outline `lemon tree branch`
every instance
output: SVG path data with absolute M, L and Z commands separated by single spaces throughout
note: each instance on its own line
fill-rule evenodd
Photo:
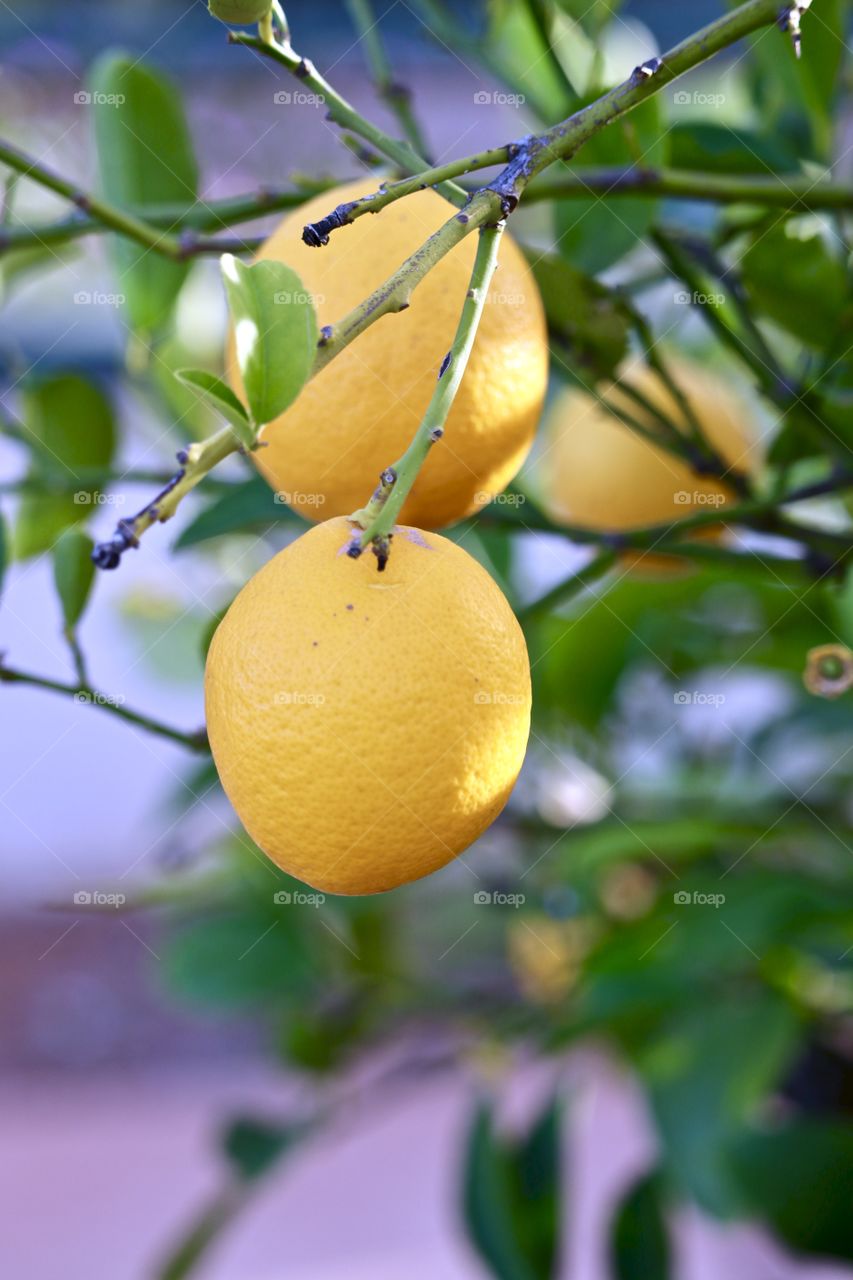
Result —
M 847 532 L 819 528 L 788 517 L 783 508 L 829 494 L 840 494 L 853 488 L 853 473 L 836 469 L 822 479 L 769 498 L 751 498 L 734 504 L 695 511 L 680 519 L 627 530 L 601 530 L 560 520 L 558 524 L 526 498 L 522 509 L 496 503 L 483 509 L 476 520 L 535 532 L 555 533 L 581 545 L 596 545 L 616 551 L 665 551 L 704 559 L 708 548 L 683 540 L 698 530 L 723 524 L 781 536 L 801 546 L 805 550 L 807 564 L 820 575 L 841 570 L 853 557 L 853 545 Z M 725 549 L 710 549 L 709 558 Z M 763 550 L 759 555 L 768 560 Z
M 349 103 L 317 70 L 311 62 L 295 52 L 285 32 L 279 40 L 269 41 L 251 33 L 230 31 L 229 42 L 252 49 L 282 66 L 325 102 L 328 118 L 333 122 L 359 136 L 407 173 L 416 173 L 428 168 L 428 163 L 413 147 L 410 142 L 395 139 L 368 120 Z M 455 204 L 461 204 L 466 198 L 465 190 L 450 182 L 439 185 L 440 192 Z
M 366 57 L 377 92 L 397 118 L 404 136 L 415 152 L 427 156 L 428 148 L 412 107 L 412 97 L 410 89 L 395 78 L 384 47 L 370 0 L 346 0 L 346 5 L 364 47 Z
M 676 45 L 663 55 L 638 66 L 624 82 L 541 134 L 521 139 L 503 150 L 508 160 L 505 171 L 489 185 L 507 198 L 506 214 L 513 210 L 529 182 L 556 161 L 571 159 L 593 136 L 693 68 L 754 31 L 787 17 L 800 7 L 795 3 L 779 7 L 778 0 L 751 0 Z M 368 212 L 377 212 L 395 200 L 434 183 L 441 177 L 458 175 L 500 163 L 498 148 L 430 169 L 424 168 L 415 174 L 411 183 L 392 184 L 347 206 L 340 206 L 323 220 L 306 228 L 305 241 L 316 246 L 326 242 L 331 231 Z M 253 41 L 249 36 L 241 42 Z
M 91 557 L 98 568 L 111 569 L 117 567 L 122 555 L 128 548 L 137 546 L 139 537 L 154 524 L 171 518 L 183 498 L 196 487 L 209 471 L 231 454 L 241 451 L 241 446 L 236 436 L 230 428 L 224 428 L 204 441 L 193 443 L 178 453 L 179 470 L 159 493 L 134 516 L 119 520 L 113 538 L 97 543 Z
M 367 298 L 338 323 L 322 329 L 312 376 L 327 366 L 335 356 L 383 316 L 406 308 L 416 287 L 434 265 L 468 234 L 506 218 L 516 207 L 529 182 L 550 165 L 574 155 L 589 138 L 684 73 L 758 28 L 780 20 L 779 0 L 751 0 L 684 41 L 662 56 L 636 68 L 625 82 L 539 136 L 526 138 L 514 145 L 508 162 L 494 180 L 469 196 L 463 209 L 456 213 Z M 329 102 L 331 119 L 357 132 L 404 167 L 429 174 L 408 143 L 399 143 L 363 119 L 292 47 L 280 20 L 281 44 L 243 33 L 229 32 L 229 38 L 272 57 Z M 239 447 L 233 434 L 227 430 L 188 451 L 188 463 L 176 477 L 174 483 L 130 521 L 120 523 L 113 541 L 96 547 L 96 562 L 106 568 L 115 564 L 123 549 L 136 543 L 139 534 L 156 521 L 170 518 L 181 499 L 216 463 Z M 780 16 L 787 22 L 797 5 L 783 5 Z M 379 536 L 383 536 L 387 515 L 380 522 Z M 416 189 L 413 181 L 406 190 Z
M 396 520 L 433 444 L 442 438 L 447 418 L 465 371 L 487 297 L 489 284 L 497 264 L 499 244 L 504 223 L 481 228 L 469 286 L 454 340 L 439 369 L 436 386 L 424 416 L 408 448 L 401 458 L 383 473 L 377 490 L 368 506 L 353 516 L 353 520 L 362 525 L 363 533 L 354 537 L 349 554 L 356 556 L 368 545 L 372 545 L 378 559 L 379 569 L 383 569 L 388 555 L 389 540 Z
M 737 203 L 757 204 L 794 211 L 847 210 L 853 208 L 853 189 L 850 185 L 799 175 L 757 177 L 697 172 L 672 168 L 620 167 L 590 167 L 574 168 L 562 175 L 539 179 L 532 183 L 525 195 L 525 202 L 535 202 L 579 198 L 594 194 L 611 198 L 644 196 L 724 204 Z
M 78 702 L 98 707 L 137 727 L 180 744 L 195 752 L 203 753 L 209 750 L 206 731 L 185 732 L 163 723 L 145 714 L 128 708 L 117 698 L 99 691 L 86 681 L 80 680 L 76 683 L 67 683 L 20 670 L 7 666 L 0 655 L 0 684 L 15 684 L 24 685 L 71 696 Z

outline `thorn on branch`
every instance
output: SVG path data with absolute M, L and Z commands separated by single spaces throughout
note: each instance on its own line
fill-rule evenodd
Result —
M 810 8 L 811 0 L 796 0 L 796 3 L 785 5 L 780 14 L 779 23 L 782 30 L 787 32 L 791 37 L 795 55 L 799 59 L 801 55 L 801 19 L 805 12 Z
M 663 64 L 662 59 L 657 57 L 648 60 L 634 69 L 631 76 L 632 83 L 638 84 L 652 77 L 659 72 Z
M 441 380 L 441 379 L 447 371 L 451 364 L 453 358 L 452 351 L 448 351 L 442 361 L 439 371 L 437 380 Z

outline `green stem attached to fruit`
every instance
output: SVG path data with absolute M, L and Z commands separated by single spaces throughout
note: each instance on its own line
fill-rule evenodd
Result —
M 390 537 L 404 503 L 432 446 L 442 438 L 446 421 L 465 371 L 488 294 L 489 284 L 497 265 L 499 245 L 504 222 L 481 228 L 469 286 L 453 342 L 439 369 L 436 386 L 424 416 L 408 448 L 401 458 L 383 473 L 377 491 L 367 506 L 350 517 L 364 531 L 354 537 L 350 550 L 350 555 L 359 556 L 367 545 L 372 545 L 381 571 L 387 561 Z

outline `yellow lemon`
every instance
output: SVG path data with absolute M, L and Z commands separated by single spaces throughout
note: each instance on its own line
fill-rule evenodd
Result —
M 388 568 L 380 575 L 371 553 L 353 561 L 345 552 L 352 535 L 350 523 L 341 517 L 314 527 L 272 559 L 240 592 L 215 633 L 206 662 L 206 704 L 210 742 L 223 786 L 248 833 L 278 866 L 322 891 L 360 895 L 387 890 L 435 871 L 463 851 L 501 812 L 521 767 L 530 728 L 530 670 L 523 634 L 506 600 L 490 576 L 464 550 L 441 536 L 402 526 L 395 531 Z
M 687 463 L 634 431 L 591 394 L 569 389 L 560 394 L 549 414 L 540 466 L 548 507 L 557 519 L 563 518 L 595 530 L 620 532 L 679 519 L 697 510 L 720 510 L 736 496 L 732 487 L 719 478 L 695 475 Z M 760 457 L 749 410 L 739 397 L 716 376 L 680 358 L 670 362 L 674 378 L 688 400 L 709 441 L 731 469 L 754 473 Z M 624 379 L 687 433 L 684 415 L 671 393 L 646 365 L 626 370 Z M 631 399 L 617 382 L 603 391 L 604 398 L 651 430 L 657 429 L 654 416 Z M 642 560 L 662 568 L 668 557 L 645 555 Z
M 408 310 L 380 319 L 304 387 L 296 402 L 261 433 L 265 447 L 252 456 L 267 481 L 306 518 L 321 520 L 362 508 L 375 487 L 379 473 L 402 455 L 420 422 L 434 388 L 439 367 L 452 342 L 467 290 L 476 247 L 476 233 L 472 233 L 433 268 L 414 292 Z M 499 261 L 464 378 L 449 416 L 443 440 L 433 449 L 403 509 L 402 520 L 426 528 L 442 527 L 467 515 L 511 482 L 530 449 L 546 390 L 548 357 L 546 327 L 538 288 L 519 248 L 504 234 Z M 310 248 L 302 242 L 303 225 L 320 219 L 339 204 L 370 192 L 370 178 L 329 190 L 287 215 L 259 252 L 258 258 L 284 261 L 296 271 L 314 301 L 321 325 L 334 325 L 381 284 L 454 213 L 453 207 L 433 190 L 418 192 L 336 231 L 325 248 Z M 242 390 L 231 342 L 227 359 L 234 389 Z

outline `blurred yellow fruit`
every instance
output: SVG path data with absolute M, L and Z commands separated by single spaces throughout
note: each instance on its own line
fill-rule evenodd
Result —
M 544 914 L 528 913 L 513 921 L 508 931 L 508 959 L 519 988 L 528 1000 L 541 1004 L 554 1004 L 564 999 L 576 985 L 585 958 L 596 938 L 596 928 L 591 920 L 584 918 L 558 920 Z
M 633 431 L 589 393 L 569 389 L 560 394 L 548 416 L 540 467 L 548 508 L 555 517 L 596 530 L 621 532 L 679 519 L 695 511 L 721 509 L 735 497 L 733 488 L 715 477 L 697 476 L 685 462 Z M 754 473 L 760 456 L 749 409 L 717 376 L 681 358 L 669 362 L 676 382 L 687 397 L 709 441 L 731 469 Z M 622 377 L 687 433 L 683 411 L 657 376 L 644 365 L 626 370 Z M 653 415 L 630 398 L 617 382 L 603 391 L 605 398 L 652 430 L 658 429 Z M 667 556 L 643 557 L 659 567 Z
M 370 497 L 380 472 L 404 453 L 426 409 L 442 361 L 453 340 L 474 259 L 477 234 L 471 234 L 436 265 L 414 292 L 409 310 L 379 320 L 304 387 L 296 403 L 261 433 L 266 446 L 252 456 L 266 480 L 306 517 L 317 521 L 359 510 Z M 509 236 L 504 234 L 499 261 L 464 378 L 448 418 L 443 442 L 432 450 L 402 511 L 404 522 L 435 529 L 466 516 L 511 482 L 529 452 L 546 391 L 548 356 L 546 328 L 538 288 L 522 254 Z M 301 240 L 303 226 L 326 215 L 339 204 L 370 192 L 369 177 L 323 193 L 287 215 L 257 257 L 284 261 L 294 269 L 313 298 L 321 326 L 337 323 L 379 286 L 454 213 L 452 206 L 432 190 L 418 192 L 336 231 L 325 248 L 309 248 Z M 229 374 L 237 392 L 242 389 L 231 342 L 228 354 Z
M 210 742 L 223 786 L 248 833 L 281 868 L 321 890 L 349 895 L 385 891 L 435 871 L 468 847 L 500 813 L 516 780 L 525 752 L 530 720 L 530 671 L 524 637 L 507 601 L 490 576 L 460 547 L 437 534 L 401 527 L 395 533 L 389 565 L 380 576 L 372 554 L 355 561 L 344 553 L 352 534 L 349 522 L 341 517 L 316 526 L 274 557 L 240 592 L 216 632 L 206 662 L 206 703 Z

